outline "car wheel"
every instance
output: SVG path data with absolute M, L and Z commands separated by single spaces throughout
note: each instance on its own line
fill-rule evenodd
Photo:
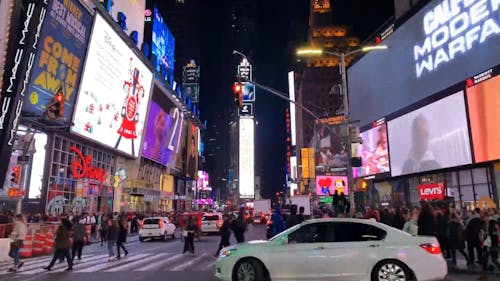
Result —
M 234 280 L 239 281 L 255 281 L 266 280 L 264 269 L 259 262 L 253 259 L 248 259 L 241 261 L 236 265 L 235 270 L 235 276 Z
M 142 242 L 144 242 L 144 238 L 143 237 L 139 237 L 139 241 Z
M 412 281 L 411 273 L 408 267 L 403 263 L 396 260 L 389 260 L 378 263 L 375 267 L 372 272 L 371 281 Z

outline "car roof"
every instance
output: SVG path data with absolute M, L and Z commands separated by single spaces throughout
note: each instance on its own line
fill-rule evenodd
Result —
M 313 219 L 310 219 L 305 221 L 300 224 L 304 225 L 313 223 L 328 222 L 345 222 L 360 223 L 374 225 L 378 227 L 386 228 L 386 225 L 371 219 L 367 219 L 347 218 L 317 218 Z

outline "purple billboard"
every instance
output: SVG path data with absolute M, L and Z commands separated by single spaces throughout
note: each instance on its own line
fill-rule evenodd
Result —
M 168 164 L 170 155 L 172 152 L 165 143 L 166 143 L 172 127 L 173 120 L 156 102 L 152 101 L 150 104 L 148 119 L 144 140 L 142 152 L 142 156 L 164 165 Z

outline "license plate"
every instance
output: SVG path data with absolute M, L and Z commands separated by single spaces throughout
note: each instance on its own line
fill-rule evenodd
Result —
M 148 233 L 148 236 L 152 236 L 152 233 Z

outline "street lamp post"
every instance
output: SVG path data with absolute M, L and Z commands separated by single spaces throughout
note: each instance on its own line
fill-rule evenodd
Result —
M 384 45 L 377 45 L 375 46 L 367 46 L 350 51 L 346 52 L 338 52 L 328 51 L 321 49 L 301 49 L 297 50 L 297 56 L 320 56 L 323 54 L 327 54 L 335 56 L 340 58 L 340 63 L 341 85 L 341 89 L 343 98 L 344 108 L 344 122 L 347 128 L 347 151 L 348 159 L 346 168 L 347 170 L 348 183 L 348 187 L 351 189 L 349 199 L 350 197 L 351 211 L 354 207 L 355 210 L 354 189 L 354 184 L 352 166 L 351 159 L 352 161 L 352 140 L 350 126 L 350 115 L 348 93 L 347 87 L 346 64 L 345 58 L 354 54 L 362 52 L 368 52 L 374 50 L 381 50 L 389 48 Z

